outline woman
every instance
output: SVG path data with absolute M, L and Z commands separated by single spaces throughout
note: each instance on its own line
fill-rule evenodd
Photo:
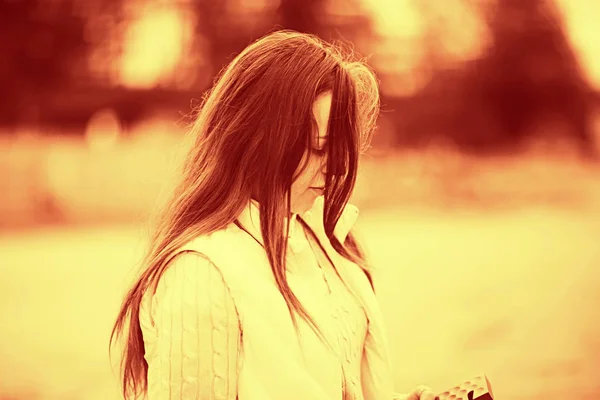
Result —
M 366 65 L 349 59 L 340 50 L 310 35 L 289 31 L 280 31 L 267 35 L 244 49 L 224 71 L 202 105 L 192 130 L 195 140 L 185 166 L 182 181 L 164 213 L 145 261 L 146 268 L 126 297 L 112 333 L 126 337 L 122 374 L 125 398 L 147 393 L 148 400 L 211 399 L 386 399 L 403 398 L 431 400 L 436 396 L 424 386 L 407 395 L 393 394 L 385 334 L 366 263 L 350 230 L 358 211 L 347 203 L 356 181 L 358 155 L 368 144 L 380 108 L 376 78 Z

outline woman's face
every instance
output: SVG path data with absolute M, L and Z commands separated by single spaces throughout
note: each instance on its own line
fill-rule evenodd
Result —
M 325 178 L 327 158 L 327 150 L 326 146 L 327 138 L 327 130 L 329 119 L 332 100 L 332 95 L 330 91 L 318 96 L 313 105 L 312 111 L 316 124 L 316 132 L 313 132 L 313 139 L 311 149 L 305 153 L 301 162 L 300 167 L 308 159 L 305 169 L 297 177 L 292 184 L 291 189 L 291 209 L 292 213 L 301 214 L 310 209 L 317 197 L 322 195 L 325 184 Z

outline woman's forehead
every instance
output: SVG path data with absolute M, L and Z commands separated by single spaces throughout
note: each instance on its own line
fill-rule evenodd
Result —
M 332 96 L 331 92 L 327 92 L 317 97 L 313 105 L 313 115 L 315 119 L 317 125 L 318 133 L 318 139 L 324 139 L 327 135 L 327 130 L 330 114 L 332 100 Z

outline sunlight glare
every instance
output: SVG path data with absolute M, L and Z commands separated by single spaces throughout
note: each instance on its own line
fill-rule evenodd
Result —
M 563 13 L 564 19 L 567 26 L 567 33 L 581 64 L 584 74 L 594 88 L 600 89 L 600 30 L 597 25 L 600 18 L 600 3 L 591 1 L 556 0 L 557 4 Z
M 123 53 L 120 63 L 120 82 L 125 86 L 137 88 L 151 88 L 171 79 L 185 54 L 184 55 L 185 44 L 186 32 L 190 24 L 179 8 L 162 4 L 156 7 L 148 6 L 141 8 L 138 16 L 127 29 Z

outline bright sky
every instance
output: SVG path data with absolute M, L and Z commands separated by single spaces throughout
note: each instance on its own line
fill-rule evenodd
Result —
M 592 0 L 555 0 L 563 10 L 568 29 L 570 38 L 579 56 L 583 67 L 591 83 L 595 88 L 600 89 L 600 26 L 598 22 L 600 21 L 600 2 Z

